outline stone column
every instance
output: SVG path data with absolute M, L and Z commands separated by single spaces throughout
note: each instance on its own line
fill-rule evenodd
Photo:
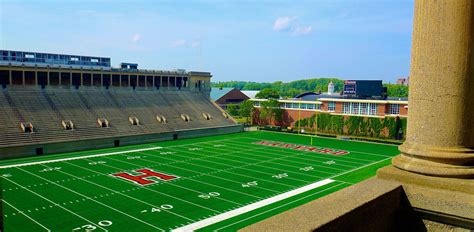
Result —
M 401 154 L 393 159 L 392 164 L 399 169 L 430 176 L 461 178 L 474 178 L 474 54 L 474 3 L 469 0 L 441 1 L 426 1 L 416 0 L 415 5 L 415 12 L 410 77 L 408 127 L 406 142 L 399 147 Z

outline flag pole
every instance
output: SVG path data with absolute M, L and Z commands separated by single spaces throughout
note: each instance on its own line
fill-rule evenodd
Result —
M 300 134 L 301 130 L 301 97 L 299 98 L 298 113 L 298 134 Z

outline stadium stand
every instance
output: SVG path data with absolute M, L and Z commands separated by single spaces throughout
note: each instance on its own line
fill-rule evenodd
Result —
M 2 85 L 0 97 L 0 159 L 23 156 L 53 153 L 151 142 L 156 141 L 237 132 L 242 131 L 242 126 L 226 115 L 222 109 L 210 100 L 210 72 L 187 72 L 183 70 L 164 71 L 123 68 L 110 68 L 110 58 L 97 58 L 106 62 L 100 65 L 89 62 L 67 66 L 55 65 L 59 63 L 70 63 L 69 57 L 78 57 L 87 61 L 91 57 L 70 56 L 66 55 L 53 63 L 44 63 L 42 59 L 18 59 L 19 55 L 29 54 L 28 57 L 44 57 L 46 54 L 11 51 L 1 51 L 7 56 L 0 57 L 0 81 Z

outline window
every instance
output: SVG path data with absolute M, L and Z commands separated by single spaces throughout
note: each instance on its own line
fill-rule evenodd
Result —
M 344 102 L 343 105 L 343 113 L 346 114 L 350 114 L 350 107 L 351 109 L 350 104 L 349 102 Z
M 359 114 L 367 115 L 368 113 L 368 103 L 360 103 L 360 112 Z
M 328 111 L 333 112 L 335 111 L 335 102 L 328 102 Z
M 98 62 L 100 61 L 96 58 L 91 58 L 91 62 L 99 63 Z
M 399 113 L 399 108 L 400 108 L 399 104 L 390 104 L 390 114 L 394 115 L 398 115 Z
M 378 107 L 376 103 L 371 103 L 370 105 L 370 109 L 369 114 L 372 115 L 377 115 L 377 113 Z
M 79 58 L 77 57 L 71 57 L 70 60 L 73 61 L 79 61 Z
M 304 103 L 300 105 L 302 106 L 299 108 L 303 109 L 307 109 L 307 107 L 308 109 L 307 104 Z
M 25 58 L 34 58 L 36 57 L 32 54 L 25 54 Z
M 351 114 L 357 114 L 361 113 L 359 111 L 359 103 L 351 103 L 352 105 Z
M 315 106 L 317 105 L 313 104 L 308 104 L 308 109 L 315 109 L 316 107 Z
M 260 107 L 260 102 L 259 101 L 255 101 L 254 104 L 254 106 L 258 107 L 259 105 Z

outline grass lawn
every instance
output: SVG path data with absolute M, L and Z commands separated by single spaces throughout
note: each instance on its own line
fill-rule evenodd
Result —
M 205 231 L 218 230 L 233 231 L 354 184 L 373 176 L 378 168 L 388 165 L 392 157 L 398 153 L 397 146 L 322 138 L 271 132 L 258 131 L 162 142 L 149 144 L 0 161 L 2 211 L 4 231 L 139 231 L 198 230 Z

